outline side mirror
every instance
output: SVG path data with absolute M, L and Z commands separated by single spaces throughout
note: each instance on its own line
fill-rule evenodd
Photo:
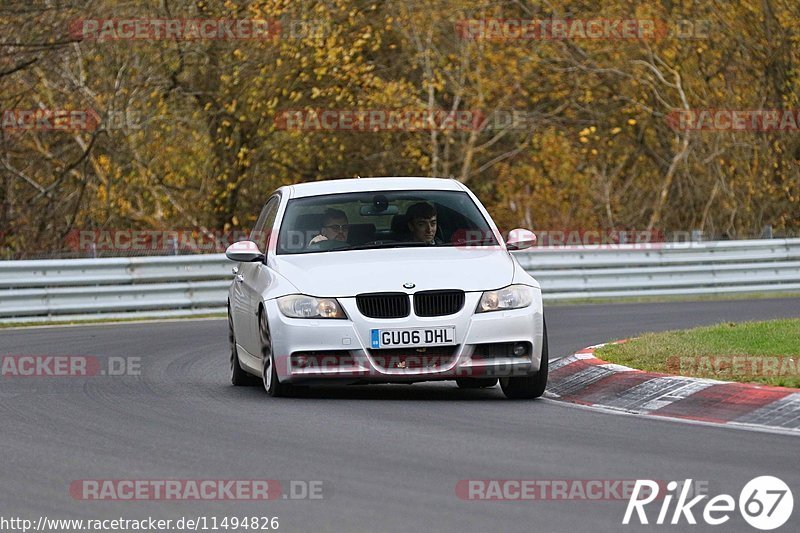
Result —
M 238 262 L 256 262 L 263 261 L 265 256 L 259 249 L 257 244 L 252 241 L 240 241 L 230 245 L 226 251 L 226 257 L 230 260 Z
M 537 238 L 534 232 L 526 229 L 515 229 L 510 231 L 507 238 L 506 245 L 509 251 L 515 251 L 527 249 L 535 245 L 537 241 Z

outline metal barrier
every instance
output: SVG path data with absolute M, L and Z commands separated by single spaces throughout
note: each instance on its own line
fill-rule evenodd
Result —
M 36 322 L 101 318 L 127 318 L 163 316 L 189 316 L 225 312 L 226 290 L 232 279 L 231 268 L 233 264 L 222 254 L 209 255 L 22 261 L 0 262 L 0 322 Z
M 514 253 L 521 265 L 540 281 L 545 302 L 581 299 L 695 295 L 758 292 L 800 292 L 800 239 L 728 241 L 711 242 L 539 248 Z M 233 264 L 221 254 L 212 255 L 22 261 L 0 261 L 0 323 L 119 318 L 186 316 L 223 313 Z
M 611 247 L 557 248 L 538 248 L 533 251 L 516 253 L 520 264 L 540 282 L 545 300 L 565 300 L 589 298 L 611 298 L 697 295 L 758 292 L 789 292 L 800 291 L 800 239 L 774 240 L 722 241 L 698 243 L 643 244 Z

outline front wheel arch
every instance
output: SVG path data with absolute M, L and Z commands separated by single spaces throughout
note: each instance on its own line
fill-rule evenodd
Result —
M 547 384 L 549 369 L 549 349 L 546 322 L 543 316 L 543 334 L 540 364 L 539 370 L 534 375 L 516 377 L 500 378 L 500 384 L 504 394 L 510 399 L 532 399 L 540 397 L 544 394 Z
M 262 376 L 262 382 L 265 392 L 271 396 L 278 397 L 291 396 L 295 391 L 295 387 L 287 383 L 281 383 L 278 374 L 276 366 L 276 360 L 272 345 L 268 317 L 265 306 L 261 303 L 257 314 L 260 348 Z M 268 350 L 265 350 L 264 342 L 269 342 Z

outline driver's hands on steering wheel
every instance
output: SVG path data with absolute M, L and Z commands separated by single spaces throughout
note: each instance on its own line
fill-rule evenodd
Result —
M 328 240 L 326 236 L 320 234 L 320 235 L 315 236 L 309 243 L 310 244 L 315 244 L 324 241 Z

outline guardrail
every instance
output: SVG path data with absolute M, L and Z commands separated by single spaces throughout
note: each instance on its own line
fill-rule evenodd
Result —
M 545 301 L 558 301 L 579 299 L 693 295 L 758 292 L 800 292 L 800 239 L 764 240 L 598 246 L 538 248 L 514 253 L 521 265 L 540 281 Z M 95 319 L 99 318 L 192 316 L 225 312 L 226 288 L 230 285 L 232 263 L 221 254 L 211 255 L 23 261 L 0 261 L 0 323 Z

